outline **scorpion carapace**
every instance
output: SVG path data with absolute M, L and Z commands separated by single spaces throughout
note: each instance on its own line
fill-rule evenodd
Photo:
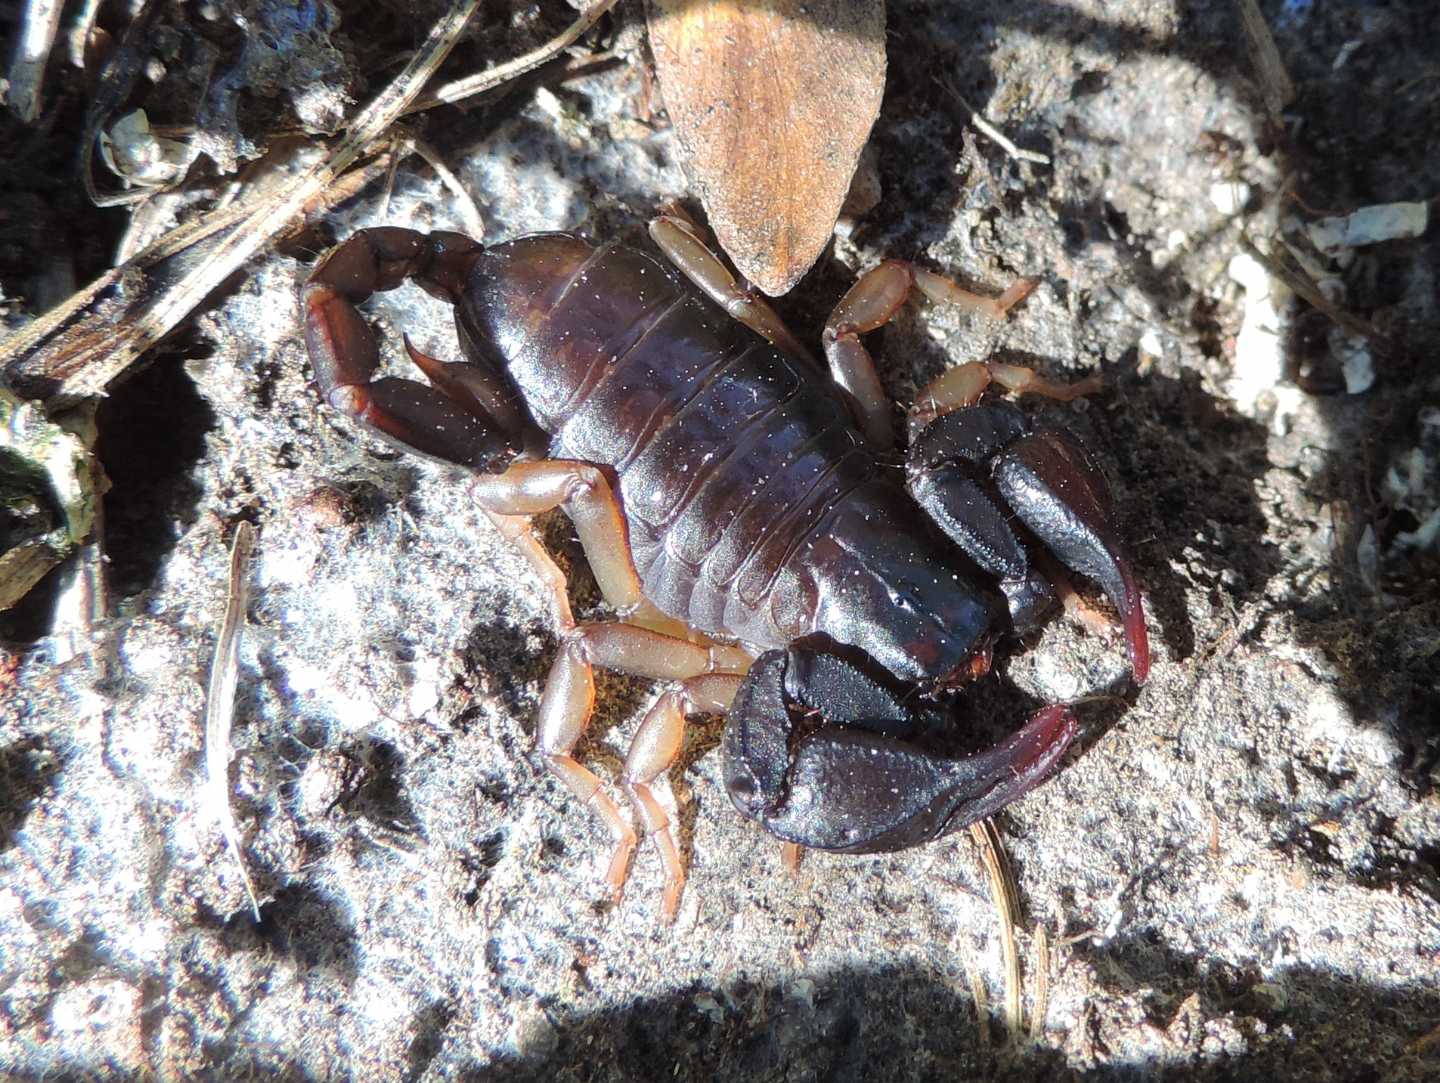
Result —
M 393 442 L 477 472 L 471 491 L 494 525 L 522 552 L 545 585 L 562 642 L 540 702 L 537 738 L 548 768 L 599 814 L 615 838 L 607 880 L 618 897 L 638 836 L 598 778 L 572 756 L 593 709 L 595 665 L 672 682 L 643 720 L 625 761 L 624 786 L 665 867 L 664 917 L 673 917 L 685 879 L 673 822 L 650 787 L 679 753 L 686 712 L 728 713 L 723 749 L 726 784 L 735 806 L 784 840 L 827 850 L 862 851 L 909 847 L 989 815 L 1043 781 L 1075 735 L 1075 720 L 1063 705 L 1043 709 L 1010 739 L 967 759 L 939 757 L 915 739 L 939 714 L 938 695 L 986 671 L 997 633 L 1033 626 L 1054 598 L 1026 549 L 1036 538 L 1066 565 L 1097 580 L 1122 615 L 1136 684 L 1149 670 L 1142 602 L 1114 527 L 1110 489 L 1083 447 L 1060 428 L 1033 428 L 1013 405 L 977 402 L 988 383 L 1068 399 L 1099 384 L 1054 385 L 1025 369 L 992 363 L 960 366 L 931 384 L 912 413 L 904 472 L 890 458 L 891 413 L 860 335 L 887 323 L 913 289 L 999 317 L 1034 286 L 1023 280 L 993 301 L 902 263 L 886 262 L 865 275 L 839 303 L 824 332 L 829 375 L 764 303 L 735 282 L 687 221 L 662 217 L 650 233 L 688 283 L 663 263 L 629 246 L 594 247 L 574 234 L 538 234 L 486 248 L 460 235 L 388 228 L 360 231 L 326 258 L 305 286 L 306 337 L 318 385 L 327 402 Z M 356 305 L 408 278 L 454 305 L 463 362 L 442 363 L 405 344 L 430 384 L 378 375 L 379 348 Z M 568 512 L 615 622 L 575 623 L 563 574 L 533 535 L 530 517 L 558 506 Z

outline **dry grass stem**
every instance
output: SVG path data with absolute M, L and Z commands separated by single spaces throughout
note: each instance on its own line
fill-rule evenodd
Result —
M 432 169 L 453 200 L 452 207 L 459 215 L 467 233 L 477 241 L 483 239 L 485 229 L 483 219 L 474 200 L 454 172 L 450 169 L 436 149 L 426 142 L 414 137 L 405 137 L 401 142 L 401 152 L 413 152 Z
M 205 731 L 205 802 L 209 804 L 238 867 L 256 922 L 261 920 L 259 905 L 245 863 L 229 798 L 228 769 L 238 667 L 239 646 L 244 625 L 248 593 L 248 565 L 254 542 L 254 530 L 249 522 L 241 521 L 237 526 L 231 548 L 226 607 L 218 631 L 207 691 Z
M 1347 331 L 1364 338 L 1373 345 L 1383 348 L 1387 343 L 1385 336 L 1371 323 L 1348 312 L 1331 302 L 1306 272 L 1287 261 L 1260 250 L 1249 237 L 1242 234 L 1239 239 L 1240 247 L 1262 265 L 1271 276 L 1281 281 L 1286 287 Z
M 989 1020 L 990 1015 L 987 990 L 980 969 L 970 952 L 966 949 L 962 954 L 962 964 L 965 969 L 975 1007 L 978 1044 L 982 1050 L 989 1049 L 991 1044 Z
M 1005 1017 L 1008 1030 L 1013 1036 L 1021 1033 L 1023 1022 L 1021 998 L 1021 979 L 1018 952 L 1014 931 L 1019 919 L 1018 899 L 1014 882 L 1004 855 L 1003 843 L 991 820 L 987 819 L 970 826 L 971 837 L 980 851 L 990 885 L 992 901 L 999 919 L 1002 953 L 1005 971 Z
M 1295 99 L 1294 86 L 1282 61 L 1267 22 L 1256 0 L 1237 0 L 1242 27 L 1265 105 L 1272 121 L 1279 123 L 1282 110 Z
M 1050 950 L 1047 931 L 1043 924 L 1037 922 L 1033 935 L 1031 968 L 1035 981 L 1035 988 L 1029 1032 L 1030 1040 L 1038 1042 L 1043 1036 L 1048 1009 L 1050 964 Z
M 981 113 L 975 109 L 949 80 L 935 80 L 938 84 L 961 104 L 970 114 L 975 127 L 995 143 L 1013 159 L 1047 166 L 1051 164 L 1051 158 L 1043 153 L 1019 147 Z
M 429 95 L 407 106 L 404 113 L 414 113 L 447 104 L 453 104 L 486 92 L 547 63 L 573 44 L 616 4 L 617 0 L 597 0 L 582 11 L 575 21 L 551 41 L 527 54 L 483 72 L 444 84 Z
M 50 410 L 103 392 L 107 386 L 192 312 L 223 281 L 238 270 L 385 135 L 447 55 L 477 7 L 479 0 L 461 0 L 439 21 L 405 70 L 366 107 L 328 157 L 271 191 L 220 212 L 228 226 L 209 222 L 204 230 L 192 230 L 190 238 L 214 231 L 204 251 L 184 253 L 186 266 L 176 269 L 173 281 L 162 273 L 150 274 L 151 252 L 142 253 L 131 262 L 108 273 L 57 310 L 0 345 L 0 379 L 42 397 Z M 177 242 L 163 239 L 157 249 L 168 250 Z

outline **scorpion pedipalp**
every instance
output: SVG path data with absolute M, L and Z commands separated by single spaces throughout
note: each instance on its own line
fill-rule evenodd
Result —
M 1045 425 L 1030 431 L 1023 414 L 1009 403 L 996 402 L 953 409 L 928 422 L 916 434 L 907 456 L 908 489 L 939 527 L 981 567 L 1000 578 L 1011 601 L 1012 617 L 1022 629 L 1029 622 L 1024 610 L 1034 572 L 1027 553 L 1008 522 L 1006 507 L 1068 568 L 1096 580 L 1119 612 L 1125 630 L 1134 683 L 1143 684 L 1149 672 L 1149 651 L 1141 599 L 1115 523 L 1114 499 L 1104 475 L 1080 442 L 1066 431 Z
M 811 848 L 854 853 L 900 850 L 958 829 L 998 811 L 1045 780 L 1058 763 L 1076 733 L 1075 718 L 1064 705 L 1047 707 L 1007 739 L 970 757 L 952 758 L 930 753 L 914 741 L 928 719 L 845 660 L 816 647 L 798 646 L 762 654 L 741 684 L 732 706 L 723 745 L 725 784 L 735 806 L 779 838 Z
M 1143 684 L 1149 675 L 1149 647 L 1141 597 L 1130 563 L 1116 530 L 1113 499 L 1103 474 L 1079 441 L 1059 428 L 1042 427 L 1012 443 L 995 461 L 994 476 L 998 489 L 1026 526 L 1068 567 L 1097 581 L 1118 611 L 1124 627 L 1134 684 Z

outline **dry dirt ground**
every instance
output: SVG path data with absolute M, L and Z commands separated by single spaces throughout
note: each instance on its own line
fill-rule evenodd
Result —
M 1267 116 L 1231 0 L 891 0 L 886 100 L 873 139 L 884 199 L 781 306 L 809 337 L 859 269 L 896 255 L 992 288 L 1033 273 L 1043 284 L 1003 328 L 916 305 L 876 341 L 886 384 L 900 402 L 948 364 L 1005 351 L 1058 375 L 1103 374 L 1104 393 L 1053 411 L 1095 446 L 1114 480 L 1148 597 L 1157 664 L 1146 688 L 1127 694 L 1119 646 L 1057 622 L 1034 642 L 1010 645 L 971 700 L 977 729 L 996 734 L 1038 702 L 1120 690 L 1084 706 L 1085 736 L 1064 771 L 1000 821 L 1020 891 L 1026 1036 L 1005 1035 L 1000 934 L 982 868 L 965 834 L 896 856 L 808 856 L 796 876 L 782 871 L 777 845 L 733 812 L 718 776 L 719 722 L 697 720 L 668 786 L 681 816 L 691 877 L 676 925 L 658 926 L 658 859 L 642 849 L 623 904 L 601 902 L 605 832 L 540 766 L 531 725 L 555 643 L 536 582 L 464 498 L 463 478 L 381 447 L 317 405 L 300 341 L 296 293 L 320 249 L 363 224 L 458 228 L 457 212 L 430 168 L 415 158 L 326 217 L 305 239 L 253 261 L 101 406 L 98 454 L 113 484 L 105 503 L 110 612 L 80 647 L 49 635 L 59 575 L 4 619 L 0 747 L 0 1069 L 15 1078 L 392 1079 L 1139 1079 L 1399 1081 L 1440 1078 L 1440 745 L 1437 741 L 1440 229 L 1311 264 L 1373 338 L 1344 332 L 1241 259 L 1245 235 L 1266 251 L 1326 214 L 1440 194 L 1440 63 L 1433 3 L 1263 2 L 1296 95 L 1276 120 Z M 646 101 L 639 10 L 629 0 L 585 44 L 617 56 L 569 77 L 552 66 L 476 108 L 433 113 L 417 129 L 474 196 L 491 239 L 547 228 L 640 240 L 647 215 L 687 190 L 672 134 Z M 216 196 L 210 175 L 336 122 L 392 77 L 441 4 L 246 1 L 233 5 L 159 3 L 143 45 L 151 64 L 130 102 L 204 143 L 192 206 Z M 39 125 L 0 118 L 0 284 L 11 329 L 107 267 L 128 212 L 86 204 L 73 171 L 88 93 L 81 75 L 57 61 Z M 259 528 L 230 769 L 235 809 L 262 906 L 258 925 L 201 792 L 204 682 L 227 577 L 226 543 L 242 518 Z M 572 13 L 549 1 L 489 5 L 451 63 L 460 71 L 518 54 L 555 33 Z M 606 678 L 586 759 L 608 780 L 654 689 Z M 388 337 L 453 352 L 445 309 L 410 290 L 378 298 L 371 311 Z M 1019 161 L 977 130 L 962 99 L 1049 165 Z M 123 32 L 126 5 L 102 4 L 101 24 Z M 1049 964 L 1034 957 L 1035 928 L 1048 931 Z M 582 611 L 599 604 L 577 566 Z M 567 525 L 548 537 L 574 560 Z

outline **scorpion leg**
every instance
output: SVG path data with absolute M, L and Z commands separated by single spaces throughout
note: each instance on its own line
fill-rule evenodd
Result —
M 1065 383 L 1051 380 L 1026 367 L 992 361 L 967 363 L 948 370 L 929 384 L 919 395 L 909 411 L 909 426 L 912 437 L 936 419 L 955 410 L 974 405 L 993 382 L 1016 394 L 1036 394 L 1059 401 L 1069 401 L 1099 392 L 1103 385 L 1100 376 L 1087 377 L 1073 383 Z
M 530 517 L 560 506 L 572 521 L 589 564 L 605 599 L 627 622 L 686 639 L 689 627 L 668 617 L 643 598 L 619 504 L 603 472 L 591 464 L 573 460 L 544 460 L 514 464 L 502 474 L 481 475 L 472 484 L 471 493 L 500 531 L 523 554 L 551 594 L 557 629 L 563 632 L 573 626 L 565 575 L 534 535 Z
M 658 217 L 649 223 L 650 237 L 676 268 L 691 282 L 739 322 L 752 329 L 781 350 L 797 358 L 813 360 L 811 353 L 791 332 L 767 301 L 753 289 L 742 286 L 705 241 L 694 224 L 673 214 Z
M 575 623 L 569 601 L 567 577 L 535 534 L 531 517 L 519 515 L 503 515 L 486 509 L 485 514 L 498 531 L 521 555 L 532 568 L 550 599 L 555 628 L 562 633 L 574 627 Z
M 1035 280 L 1018 278 L 999 298 L 988 298 L 969 292 L 949 280 L 907 263 L 888 260 L 862 275 L 840 301 L 827 322 L 822 340 L 832 376 L 850 395 L 859 407 L 866 436 L 879 447 L 890 447 L 894 443 L 890 401 L 883 391 L 871 356 L 859 336 L 879 328 L 893 319 L 916 287 L 933 300 L 969 309 L 1002 320 L 1010 309 L 1034 289 Z
M 575 622 L 570 604 L 567 577 L 536 535 L 531 515 L 506 515 L 484 508 L 484 513 L 498 531 L 525 559 L 539 579 L 550 600 L 556 631 L 563 633 L 574 627 Z M 628 608 L 624 621 L 683 639 L 691 635 L 689 627 L 662 614 L 648 601 L 642 598 Z
M 722 743 L 726 787 L 736 808 L 783 840 L 814 848 L 842 852 L 872 852 L 902 849 L 950 832 L 998 811 L 1042 782 L 1056 766 L 1075 733 L 1075 720 L 1065 706 L 1052 706 L 1036 714 L 1019 732 L 988 750 L 958 760 L 927 752 L 913 739 L 926 720 L 898 697 L 837 656 L 807 646 L 767 652 L 754 663 L 735 696 Z
M 471 494 L 486 512 L 509 517 L 529 517 L 561 506 L 574 525 L 582 547 L 606 602 L 624 615 L 641 604 L 641 586 L 631 558 L 624 521 L 614 492 L 600 469 L 588 463 L 570 460 L 546 460 L 514 464 L 502 474 L 482 474 L 472 483 Z
M 602 470 L 588 463 L 574 460 L 546 460 L 514 464 L 502 474 L 481 475 L 472 484 L 471 493 L 499 530 L 519 550 L 540 577 L 552 599 L 557 629 L 563 632 L 573 626 L 565 577 L 533 533 L 529 517 L 559 507 L 564 509 L 574 525 L 589 564 L 606 601 L 628 622 L 683 639 L 691 633 L 687 625 L 668 617 L 643 598 L 619 504 Z
M 674 918 L 685 882 L 685 874 L 674 824 L 651 790 L 651 783 L 670 767 L 681 748 L 686 715 L 690 713 L 726 714 L 742 679 L 738 673 L 711 673 L 683 680 L 674 688 L 662 694 L 646 715 L 630 747 L 625 764 L 626 787 L 639 816 L 646 838 L 655 838 L 666 877 L 661 918 L 668 924 Z
M 614 844 L 606 878 L 612 897 L 619 899 L 627 876 L 629 860 L 636 846 L 636 834 L 613 800 L 602 791 L 599 777 L 577 762 L 572 754 L 587 726 L 594 706 L 594 670 L 595 666 L 653 679 L 686 682 L 708 674 L 744 672 L 750 656 L 732 648 L 707 647 L 623 623 L 580 624 L 565 635 L 543 691 L 538 720 L 538 742 L 548 768 L 597 813 L 612 833 Z M 663 917 L 671 919 L 684 881 L 670 823 L 648 787 L 673 759 L 683 733 L 683 715 L 670 710 L 663 699 L 642 724 L 626 763 L 626 779 L 648 835 L 656 835 L 666 867 L 667 883 Z M 690 700 L 701 710 L 724 696 L 720 685 L 695 682 Z
M 879 447 L 888 448 L 894 443 L 890 401 L 883 391 L 871 357 L 858 336 L 877 329 L 891 320 L 917 286 L 931 300 L 964 307 L 1000 320 L 1034 288 L 1035 280 L 1019 279 L 996 299 L 969 292 L 950 280 L 900 261 L 886 261 L 861 277 L 838 304 L 827 323 L 823 341 L 831 376 L 851 397 L 866 435 Z M 688 220 L 670 215 L 657 218 L 650 223 L 650 236 L 682 274 L 731 315 L 792 356 L 810 359 L 810 353 L 788 330 L 769 304 L 752 290 L 743 288 Z
M 587 727 L 594 701 L 594 665 L 650 678 L 682 681 L 679 690 L 665 694 L 643 722 L 627 758 L 625 782 L 648 838 L 655 837 L 667 876 L 662 917 L 672 921 L 685 880 L 672 825 L 649 787 L 678 752 L 685 709 L 724 711 L 733 687 L 752 659 L 743 649 L 692 641 L 672 632 L 685 629 L 657 613 L 642 597 L 619 507 L 603 472 L 588 463 L 565 460 L 513 464 L 504 474 L 479 476 L 471 492 L 498 528 L 520 550 L 545 583 L 563 640 L 543 693 L 537 739 L 549 769 L 598 814 L 616 840 L 606 878 L 615 898 L 621 892 L 637 836 L 612 799 L 602 791 L 600 779 L 572 757 L 573 749 Z M 530 516 L 562 506 L 574 524 L 589 563 L 608 603 L 626 616 L 620 623 L 574 626 L 563 573 L 533 534 Z M 717 673 L 730 673 L 728 690 Z

